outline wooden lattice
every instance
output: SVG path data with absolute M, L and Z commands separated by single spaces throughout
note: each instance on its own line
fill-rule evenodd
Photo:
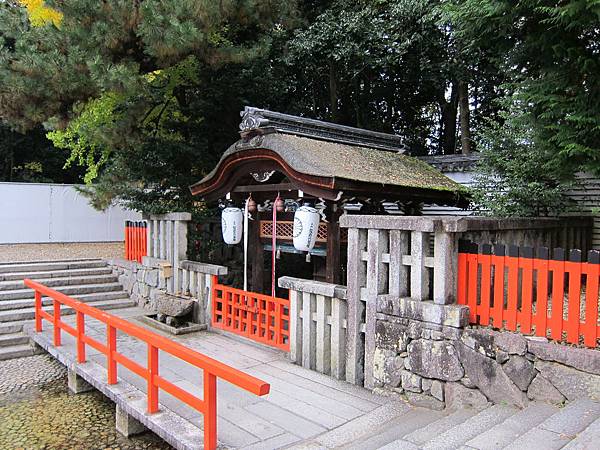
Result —
M 293 221 L 277 221 L 277 234 L 276 236 L 278 240 L 291 241 L 293 240 Z M 272 221 L 260 221 L 260 238 L 270 239 L 272 238 L 273 230 Z M 322 222 L 319 225 L 316 242 L 327 243 L 327 224 Z

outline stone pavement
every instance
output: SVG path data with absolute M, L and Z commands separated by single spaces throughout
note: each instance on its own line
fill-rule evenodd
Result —
M 223 381 L 218 381 L 218 439 L 223 448 L 272 449 L 283 448 L 306 449 L 348 448 L 357 449 L 469 449 L 514 448 L 541 449 L 553 448 L 592 449 L 600 436 L 600 403 L 587 400 L 575 401 L 562 408 L 541 403 L 531 403 L 523 410 L 504 405 L 496 405 L 482 410 L 434 411 L 409 405 L 404 401 L 376 395 L 367 390 L 292 364 L 284 353 L 248 342 L 237 337 L 209 332 L 199 332 L 188 335 L 168 337 L 209 356 L 272 384 L 270 395 L 257 397 Z M 145 381 L 122 366 L 118 368 L 119 383 L 111 388 L 105 384 L 105 357 L 88 347 L 88 359 L 92 361 L 77 368 L 104 381 L 97 386 L 115 401 L 125 398 L 134 414 L 155 432 L 177 448 L 202 448 L 202 415 L 164 392 L 160 392 L 161 412 L 151 416 L 145 415 Z M 200 370 L 161 352 L 159 371 L 166 379 L 198 396 L 202 397 L 202 375 Z M 63 346 L 57 350 L 50 345 L 52 327 L 45 322 L 45 331 L 39 335 L 28 331 L 33 338 L 66 364 L 74 360 L 74 339 L 63 332 Z M 119 334 L 117 348 L 122 353 L 146 366 L 146 346 L 133 338 Z M 87 333 L 102 341 L 105 336 L 105 325 L 86 319 Z M 111 312 L 148 328 L 134 318 L 144 313 L 138 307 Z M 65 322 L 74 324 L 74 317 L 64 317 Z

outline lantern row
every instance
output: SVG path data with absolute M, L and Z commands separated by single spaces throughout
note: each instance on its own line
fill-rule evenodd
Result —
M 293 233 L 293 244 L 296 250 L 308 252 L 314 248 L 320 221 L 320 215 L 317 209 L 307 204 L 296 209 L 294 216 Z M 244 229 L 244 212 L 241 208 L 233 206 L 226 206 L 222 212 L 222 235 L 225 243 L 231 245 L 239 244 L 242 240 Z

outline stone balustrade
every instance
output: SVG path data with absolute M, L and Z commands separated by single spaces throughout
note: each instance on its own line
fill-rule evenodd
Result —
M 303 366 L 324 374 L 330 375 L 338 379 L 345 380 L 346 374 L 346 329 L 347 325 L 346 314 L 346 287 L 337 285 L 289 277 L 280 277 L 279 286 L 290 290 L 290 356 L 291 360 Z
M 194 309 L 193 314 L 195 323 L 206 324 L 210 326 L 211 310 L 211 295 L 213 284 L 213 276 L 226 275 L 228 271 L 228 267 L 185 260 L 180 262 L 180 275 L 178 278 L 180 284 L 177 288 L 178 293 L 197 299 L 197 305 Z
M 158 259 L 167 261 L 173 268 L 173 277 L 170 277 L 166 286 L 169 293 L 176 293 L 180 284 L 180 271 L 176 269 L 180 268 L 180 262 L 186 258 L 187 250 L 187 245 L 188 223 L 191 219 L 191 214 L 186 212 L 175 212 L 161 215 L 150 215 L 144 214 L 143 217 L 148 223 L 147 238 L 147 256 Z

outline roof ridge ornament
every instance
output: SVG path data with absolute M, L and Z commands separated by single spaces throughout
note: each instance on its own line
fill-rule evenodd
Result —
M 239 128 L 243 140 L 247 141 L 258 134 L 261 135 L 275 132 L 328 141 L 349 145 L 372 148 L 399 153 L 408 152 L 401 136 L 341 125 L 303 117 L 290 115 L 252 107 L 246 107 L 240 114 L 242 118 Z
M 240 113 L 242 120 L 239 126 L 241 132 L 246 132 L 267 126 L 270 121 L 260 114 L 261 111 L 255 108 L 246 107 L 245 110 Z

